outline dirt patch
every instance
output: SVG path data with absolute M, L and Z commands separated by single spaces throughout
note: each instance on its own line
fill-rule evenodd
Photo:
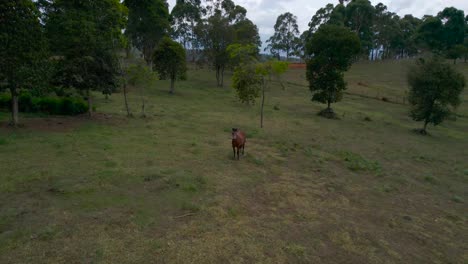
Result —
M 95 124 L 116 125 L 121 124 L 125 122 L 125 118 L 121 116 L 105 114 L 103 113 L 94 113 L 93 117 L 89 118 L 87 114 L 72 117 L 70 116 L 52 116 L 46 117 L 24 118 L 20 119 L 20 125 L 16 128 L 9 125 L 9 121 L 0 122 L 0 130 L 7 131 L 24 130 L 28 130 L 48 132 L 69 132 L 74 130 L 85 124 L 93 123 Z
M 307 67 L 308 66 L 304 63 L 290 63 L 289 65 L 289 69 L 306 69 Z

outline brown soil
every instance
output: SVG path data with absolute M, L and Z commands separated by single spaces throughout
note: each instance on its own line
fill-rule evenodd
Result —
M 289 69 L 306 69 L 307 65 L 304 63 L 290 63 L 289 65 Z

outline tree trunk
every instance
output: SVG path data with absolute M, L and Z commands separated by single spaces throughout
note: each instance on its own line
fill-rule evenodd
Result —
M 216 69 L 216 77 L 217 87 L 221 86 L 220 85 L 220 68 L 217 64 Z
M 87 93 L 88 109 L 88 116 L 91 118 L 93 114 L 92 111 L 93 113 L 92 102 L 91 94 L 88 88 Z
M 141 101 L 142 99 L 141 115 L 142 117 L 146 117 L 145 108 L 145 101 L 143 89 L 144 89 L 142 85 L 141 90 Z
M 19 110 L 18 103 L 18 96 L 16 92 L 17 91 L 12 92 L 12 116 L 11 125 L 15 127 L 17 127 L 19 123 L 19 119 L 18 114 Z
M 221 68 L 221 82 L 220 87 L 224 87 L 224 72 L 225 68 L 223 65 Z
M 424 122 L 424 126 L 422 132 L 423 134 L 427 134 L 427 126 L 429 122 L 427 120 Z
M 331 100 L 327 100 L 327 109 L 330 110 L 331 108 Z
M 127 117 L 130 117 L 131 115 L 131 114 L 128 103 L 127 94 L 127 84 L 125 80 L 123 86 L 124 97 L 125 105 L 127 113 Z
M 456 60 L 458 59 L 454 59 L 454 65 L 456 65 Z
M 265 95 L 265 82 L 266 81 L 262 80 L 262 95 L 261 112 L 261 123 L 260 121 L 261 128 L 263 128 L 264 112 Z
M 175 78 L 174 76 L 171 76 L 170 92 L 170 94 L 174 94 L 175 92 L 174 88 Z

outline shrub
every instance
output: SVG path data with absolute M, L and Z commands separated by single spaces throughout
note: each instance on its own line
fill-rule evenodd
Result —
M 83 99 L 79 98 L 67 97 L 63 98 L 51 97 L 34 97 L 29 93 L 22 93 L 19 97 L 19 111 L 21 112 L 34 113 L 38 112 L 45 113 L 53 115 L 77 115 L 82 114 L 87 112 L 87 104 Z M 0 96 L 0 109 L 10 109 L 12 100 L 10 95 L 4 94 Z
M 6 94 L 2 94 L 1 96 L 0 94 L 0 109 L 9 109 L 11 106 L 11 97 Z
M 60 99 L 53 98 L 49 97 L 45 98 L 42 98 L 38 103 L 38 107 L 40 112 L 47 113 L 53 115 L 61 114 L 60 113 Z

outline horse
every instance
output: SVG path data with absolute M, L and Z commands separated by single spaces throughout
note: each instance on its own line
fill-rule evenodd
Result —
M 245 149 L 246 137 L 245 133 L 236 128 L 233 128 L 232 131 L 232 146 L 234 155 L 234 159 L 236 159 L 236 150 L 237 152 L 237 158 L 239 161 L 240 157 L 240 149 L 242 149 L 242 155 L 244 155 Z

